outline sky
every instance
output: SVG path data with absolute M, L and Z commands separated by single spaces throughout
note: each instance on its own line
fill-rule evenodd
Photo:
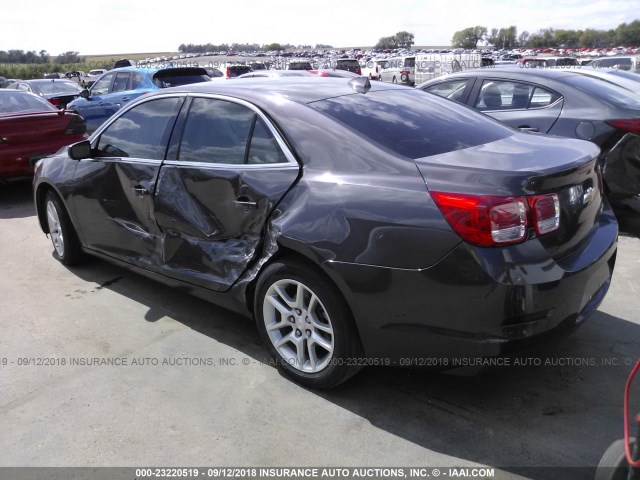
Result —
M 373 46 L 381 38 L 405 30 L 415 34 L 415 44 L 422 46 L 449 46 L 454 32 L 470 26 L 481 25 L 491 29 L 515 25 L 520 33 L 525 30 L 532 33 L 544 28 L 586 29 L 591 28 L 607 30 L 640 18 L 640 0 L 458 0 L 454 2 L 415 0 L 322 0 L 278 0 L 262 1 L 236 0 L 221 2 L 149 0 L 119 0 L 80 2 L 41 0 L 10 2 L 0 17 L 0 50 L 45 50 L 53 56 L 67 51 L 77 51 L 83 55 L 127 53 L 175 52 L 181 43 L 252 43 L 329 44 L 335 47 Z

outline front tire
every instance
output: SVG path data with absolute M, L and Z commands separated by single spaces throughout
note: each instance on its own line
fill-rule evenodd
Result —
M 339 291 L 327 280 L 307 265 L 293 261 L 274 263 L 265 269 L 258 281 L 256 289 L 255 315 L 259 332 L 276 364 L 288 377 L 301 384 L 314 388 L 332 388 L 345 381 L 360 370 L 359 362 L 361 351 L 359 339 L 348 306 Z
M 70 266 L 79 262 L 82 258 L 82 251 L 78 237 L 65 208 L 60 199 L 54 192 L 48 191 L 45 197 L 45 206 L 49 233 L 54 249 L 54 257 L 65 265 Z
M 397 84 L 397 78 L 394 76 L 392 79 L 392 83 L 395 84 Z

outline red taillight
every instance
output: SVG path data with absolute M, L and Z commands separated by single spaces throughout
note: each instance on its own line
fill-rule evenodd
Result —
M 525 197 L 482 196 L 440 192 L 430 192 L 436 204 L 456 233 L 464 240 L 472 244 L 480 246 L 493 246 L 519 243 L 526 239 L 529 225 L 534 226 L 537 234 L 542 235 L 549 233 L 559 228 L 560 222 L 560 211 L 559 198 L 557 194 L 550 194 Z
M 622 119 L 618 120 L 609 120 L 605 122 L 610 125 L 621 130 L 626 132 L 640 134 L 640 119 Z
M 528 197 L 529 204 L 533 217 L 533 222 L 537 235 L 542 235 L 553 231 L 559 228 L 560 220 L 560 208 L 558 194 L 550 194 L 548 195 L 543 195 Z
M 468 242 L 480 246 L 492 246 L 520 242 L 525 238 L 528 224 L 526 204 L 524 199 L 519 197 L 482 196 L 436 192 L 431 192 L 432 197 L 455 232 Z
M 48 100 L 51 104 L 57 107 L 60 107 L 61 103 L 62 103 L 61 100 L 53 98 Z
M 358 67 L 355 71 L 355 72 L 357 75 L 361 75 L 361 69 L 359 68 Z
M 231 78 L 231 72 L 230 68 L 227 67 L 226 69 L 225 76 L 227 79 Z
M 81 135 L 86 133 L 86 124 L 83 118 L 77 115 L 74 115 L 68 125 L 65 131 L 65 135 Z

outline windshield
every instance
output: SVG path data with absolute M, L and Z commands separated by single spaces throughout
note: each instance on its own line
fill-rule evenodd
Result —
M 32 87 L 39 93 L 43 95 L 64 94 L 75 94 L 79 93 L 82 89 L 78 85 L 74 83 L 62 82 L 50 81 L 52 82 L 42 82 L 32 83 Z
M 7 114 L 25 112 L 59 111 L 52 104 L 32 94 L 24 92 L 5 90 L 7 91 L 0 91 L 0 114 Z

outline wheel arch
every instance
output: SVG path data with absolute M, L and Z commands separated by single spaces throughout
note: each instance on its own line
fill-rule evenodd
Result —
M 327 282 L 343 300 L 354 328 L 358 337 L 358 341 L 362 348 L 362 343 L 360 331 L 352 308 L 342 288 L 340 288 L 339 281 L 325 268 L 321 259 L 317 258 L 313 258 L 312 252 L 309 252 L 302 248 L 298 248 L 294 245 L 284 245 L 278 242 L 278 249 L 260 269 L 253 280 L 248 284 L 245 293 L 245 299 L 248 309 L 255 317 L 256 299 L 256 288 L 260 277 L 268 266 L 279 261 L 286 261 L 295 262 L 311 269 L 316 273 L 323 277 Z
M 58 191 L 50 184 L 42 181 L 36 188 L 35 195 L 35 200 L 36 212 L 41 229 L 45 234 L 49 234 L 49 228 L 46 216 L 45 198 L 48 192 L 52 192 L 62 200 L 62 197 Z M 67 208 L 63 201 L 62 204 Z

